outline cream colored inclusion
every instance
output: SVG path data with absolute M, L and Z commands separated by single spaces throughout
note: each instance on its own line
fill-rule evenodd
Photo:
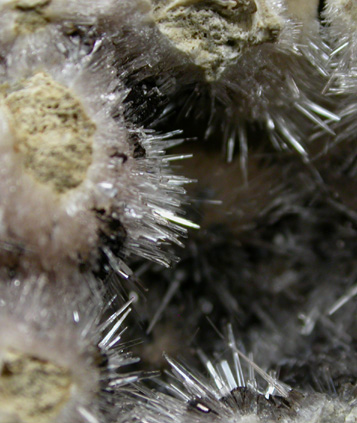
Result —
M 22 158 L 24 168 L 26 172 L 39 182 L 51 187 L 56 193 L 61 194 L 79 186 L 85 178 L 87 170 L 92 161 L 92 151 L 93 137 L 96 127 L 87 115 L 81 103 L 68 88 L 55 81 L 52 77 L 45 73 L 41 72 L 22 82 L 18 90 L 6 94 L 4 102 L 7 107 L 11 129 L 15 137 L 14 149 Z
M 14 421 L 19 421 L 22 423 L 49 423 L 53 422 L 69 399 L 72 386 L 72 380 L 70 372 L 66 369 L 44 360 L 22 353 L 12 350 L 7 350 L 0 362 L 0 413 L 10 416 L 14 416 Z
M 160 31 L 182 52 L 189 56 L 192 61 L 204 71 L 206 79 L 210 81 L 218 79 L 226 68 L 237 61 L 247 47 L 275 41 L 281 32 L 283 24 L 282 19 L 270 9 L 266 0 L 151 0 L 153 4 L 153 15 Z
M 16 34 L 21 35 L 26 34 L 33 33 L 43 28 L 50 22 L 50 18 L 46 14 L 46 10 L 52 0 L 12 0 L 10 3 L 13 9 L 16 14 L 14 30 Z

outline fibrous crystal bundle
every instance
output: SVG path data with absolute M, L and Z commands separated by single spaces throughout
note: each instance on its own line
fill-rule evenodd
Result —
M 308 160 L 309 138 L 315 125 L 329 133 L 333 132 L 328 125 L 339 118 L 329 108 L 329 100 L 319 95 L 328 77 L 327 65 L 329 48 L 323 41 L 319 33 L 316 2 L 305 8 L 305 2 L 249 1 L 174 1 L 151 1 L 151 9 L 137 25 L 127 25 L 130 38 L 119 41 L 120 49 L 129 50 L 129 60 L 123 67 L 131 67 L 138 83 L 147 85 L 150 80 L 154 79 L 162 94 L 172 99 L 160 116 L 159 120 L 175 113 L 188 118 L 205 120 L 205 138 L 209 138 L 211 133 L 219 129 L 226 156 L 231 161 L 237 143 L 243 159 L 247 154 L 247 125 L 256 125 L 264 127 L 276 149 L 290 149 L 298 153 L 304 161 Z
M 114 311 L 110 311 L 110 304 L 104 304 L 98 291 L 91 292 L 89 288 L 93 283 L 90 275 L 80 275 L 74 274 L 68 282 L 76 286 L 71 290 L 59 280 L 49 280 L 48 276 L 7 279 L 2 279 L 0 320 L 1 334 L 0 353 L 2 369 L 0 377 L 0 420 L 8 422 L 21 422 L 114 421 L 116 411 L 112 404 L 124 396 L 125 386 L 137 380 L 140 376 L 125 372 L 124 367 L 136 361 L 126 350 L 121 340 L 125 317 L 130 313 L 130 302 Z M 56 290 L 50 288 L 51 284 L 56 285 Z
M 122 112 L 126 92 L 110 63 L 111 52 L 100 44 L 106 42 L 98 39 L 88 54 L 72 56 L 72 51 L 58 63 L 53 60 L 51 42 L 39 51 L 31 46 L 22 46 L 20 64 L 17 49 L 9 51 L 2 68 L 2 131 L 3 189 L 2 198 L 3 240 L 29 251 L 31 264 L 38 262 L 41 268 L 55 269 L 58 264 L 62 268 L 68 261 L 94 268 L 100 252 L 114 263 L 117 251 L 123 255 L 134 253 L 165 263 L 171 260 L 159 251 L 159 245 L 167 240 L 178 242 L 179 234 L 185 232 L 176 222 L 175 213 L 179 206 L 185 180 L 170 173 L 164 158 L 165 142 L 151 134 L 125 123 Z
M 356 396 L 357 364 L 355 318 L 357 233 L 355 103 L 356 89 L 356 14 L 354 1 L 256 0 L 114 0 L 104 1 L 0 0 L 0 423 L 165 423 L 352 422 L 357 419 Z

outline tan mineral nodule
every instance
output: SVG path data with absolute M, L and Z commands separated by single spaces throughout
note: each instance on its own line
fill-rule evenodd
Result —
M 44 360 L 22 353 L 13 350 L 9 350 L 1 357 L 0 366 L 0 415 L 9 416 L 7 421 L 11 421 L 25 423 L 51 423 L 59 415 L 64 405 L 69 401 L 72 385 L 71 373 L 66 369 Z
M 7 107 L 10 127 L 14 136 L 14 149 L 21 157 L 25 171 L 33 177 L 36 181 L 51 187 L 54 192 L 61 194 L 79 186 L 85 178 L 87 170 L 92 161 L 92 151 L 93 137 L 96 127 L 87 115 L 81 103 L 68 88 L 60 84 L 47 74 L 41 72 L 22 82 L 16 91 L 5 94 L 4 102 Z
M 267 0 L 152 0 L 153 6 L 153 15 L 160 31 L 182 52 L 188 55 L 195 64 L 204 70 L 205 76 L 208 81 L 217 80 L 225 69 L 236 62 L 247 48 L 265 43 L 272 43 L 277 39 L 283 28 L 284 22 L 280 16 L 268 7 Z
M 13 0 L 7 2 L 12 8 L 16 14 L 14 30 L 16 34 L 21 35 L 33 33 L 47 26 L 51 19 L 46 15 L 46 9 L 52 1 L 50 0 Z

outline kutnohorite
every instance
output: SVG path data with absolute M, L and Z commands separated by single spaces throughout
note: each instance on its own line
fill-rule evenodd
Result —
M 98 37 L 109 36 L 114 29 L 112 24 L 117 21 L 122 14 L 118 14 L 119 9 L 116 0 L 105 0 L 101 1 L 93 0 L 86 1 L 80 0 L 69 1 L 65 0 L 0 0 L 0 44 L 3 52 L 10 50 L 15 54 L 18 63 L 21 59 L 24 46 L 30 46 L 33 50 L 41 51 L 50 44 L 53 52 L 53 60 L 56 56 L 58 60 L 65 55 L 80 56 L 86 53 Z
M 228 215 L 217 219 L 218 213 L 202 216 L 200 233 L 189 238 L 181 261 L 172 268 L 163 270 L 154 265 L 141 274 L 142 282 L 150 288 L 147 302 L 138 302 L 137 308 L 148 335 L 139 354 L 148 367 L 152 366 L 153 354 L 148 357 L 145 352 L 161 348 L 172 354 L 185 356 L 196 343 L 203 349 L 210 349 L 212 334 L 211 323 L 218 327 L 225 321 L 233 321 L 240 338 L 254 353 L 254 357 L 265 367 L 279 367 L 290 368 L 300 388 L 307 389 L 311 384 L 315 387 L 318 376 L 328 374 L 337 390 L 343 380 L 350 379 L 354 385 L 357 379 L 356 361 L 347 357 L 355 357 L 354 344 L 357 336 L 354 330 L 355 313 L 351 312 L 355 304 L 355 281 L 356 267 L 353 259 L 356 253 L 356 225 L 353 219 L 331 203 L 329 195 L 312 188 L 308 174 L 299 175 L 293 172 L 296 181 L 299 176 L 301 186 L 290 185 L 290 189 L 278 191 L 270 207 L 255 216 L 244 230 L 238 227 L 234 215 L 231 221 Z M 330 314 L 339 298 L 349 297 L 348 304 L 337 313 Z M 336 357 L 337 366 L 330 357 Z M 155 366 L 163 365 L 160 360 Z
M 315 163 L 324 181 L 326 188 L 331 192 L 331 200 L 338 209 L 342 210 L 352 218 L 356 220 L 357 205 L 354 193 L 356 188 L 356 160 L 357 156 L 356 141 L 356 119 L 357 115 L 356 108 L 357 78 L 356 66 L 357 62 L 357 7 L 355 1 L 343 0 L 326 1 L 323 16 L 325 21 L 324 34 L 326 41 L 331 46 L 330 62 L 330 78 L 324 89 L 325 93 L 335 102 L 335 110 L 341 119 L 331 126 L 336 135 L 332 137 L 327 137 L 327 144 L 324 136 L 320 133 L 320 140 L 324 140 L 329 150 L 327 158 L 321 157 Z
M 209 232 L 211 228 L 225 228 L 238 239 L 244 238 L 244 233 L 251 231 L 262 223 L 272 210 L 275 215 L 286 213 L 287 209 L 297 207 L 301 197 L 308 191 L 313 191 L 314 185 L 308 181 L 308 176 L 300 161 L 291 154 L 278 153 L 272 150 L 266 136 L 260 133 L 255 136 L 259 141 L 259 146 L 255 150 L 251 149 L 250 154 L 245 157 L 241 155 L 231 163 L 227 163 L 222 159 L 219 147 L 207 143 L 205 147 L 197 140 L 192 142 L 188 141 L 175 149 L 175 153 L 184 155 L 193 154 L 190 158 L 181 162 L 181 171 L 188 179 L 198 181 L 187 186 L 187 191 L 190 196 L 192 205 L 188 207 L 193 219 L 200 224 L 201 229 Z M 197 238 L 204 235 L 203 231 L 193 233 L 191 238 Z M 242 173 L 242 167 L 247 170 Z M 231 185 L 226 183 L 232 181 Z M 270 220 L 274 219 L 271 215 Z
M 224 138 L 226 155 L 230 161 L 233 155 L 235 141 L 239 139 L 241 155 L 247 153 L 246 125 L 256 122 L 269 132 L 274 145 L 279 149 L 290 149 L 297 152 L 307 161 L 307 141 L 316 123 L 326 131 L 331 132 L 326 124 L 339 118 L 324 108 L 329 102 L 320 95 L 326 80 L 327 48 L 320 37 L 317 19 L 317 3 L 305 8 L 307 2 L 259 1 L 174 1 L 152 1 L 151 26 L 140 21 L 117 39 L 119 60 L 123 61 L 128 70 L 130 86 L 143 86 L 142 94 L 147 95 L 151 106 L 151 96 L 158 92 L 169 98 L 169 102 L 158 121 L 162 123 L 178 115 L 185 119 L 189 116 L 197 120 L 196 125 L 204 125 L 207 136 L 218 128 Z
M 325 35 L 332 48 L 331 63 L 333 70 L 331 78 L 330 85 L 333 84 L 333 91 L 337 91 L 340 94 L 355 92 L 356 86 L 356 72 L 355 67 L 357 59 L 357 8 L 355 3 L 351 0 L 337 0 L 335 1 L 329 0 L 325 2 L 323 14 L 326 24 Z
M 226 351 L 217 355 L 213 360 L 209 358 L 201 351 L 197 351 L 205 368 L 206 376 L 196 369 L 183 365 L 167 356 L 172 372 L 172 377 L 165 383 L 160 382 L 161 390 L 165 390 L 166 394 L 153 391 L 143 388 L 139 391 L 138 400 L 134 401 L 130 413 L 123 414 L 119 420 L 122 423 L 136 422 L 161 423 L 181 422 L 190 423 L 218 422 L 241 423 L 272 423 L 276 422 L 303 423 L 313 421 L 317 423 L 342 422 L 353 421 L 356 417 L 357 411 L 356 400 L 351 396 L 344 398 L 333 397 L 328 395 L 309 391 L 299 391 L 278 380 L 274 371 L 267 373 L 254 362 L 251 355 L 242 353 L 237 347 L 231 328 L 230 339 L 226 346 Z M 231 357 L 227 352 L 231 351 Z
M 68 284 L 60 283 L 53 289 L 57 281 L 48 281 L 47 276 L 33 277 L 23 279 L 1 280 L 0 292 L 0 418 L 2 422 L 31 423 L 52 423 L 69 422 L 92 423 L 115 422 L 117 415 L 124 407 L 125 390 L 132 390 L 128 385 L 136 381 L 139 375 L 125 371 L 125 367 L 138 361 L 132 357 L 121 340 L 124 319 L 130 311 L 130 304 L 126 304 L 114 311 L 102 301 L 102 295 L 89 289 L 91 277 L 74 273 L 72 277 L 72 289 L 68 289 Z M 89 278 L 85 284 L 75 279 Z
M 283 216 L 297 212 L 304 202 L 302 186 L 306 182 L 301 174 L 297 179 L 297 173 L 302 171 L 300 160 L 293 167 L 286 157 L 282 160 L 284 165 L 267 157 L 250 154 L 246 164 L 248 169 L 248 181 L 245 181 L 241 171 L 241 163 L 237 160 L 230 164 L 223 163 L 217 151 L 203 151 L 202 144 L 194 146 L 188 142 L 176 152 L 184 155 L 194 151 L 193 157 L 181 163 L 185 166 L 182 171 L 188 178 L 198 181 L 188 187 L 191 205 L 186 207 L 189 218 L 200 225 L 200 231 L 191 231 L 184 250 L 180 254 L 181 260 L 171 268 L 162 270 L 160 266 L 144 264 L 138 271 L 142 282 L 149 290 L 146 301 L 139 300 L 136 306 L 142 326 L 146 329 L 145 342 L 138 346 L 138 353 L 142 359 L 142 363 L 150 368 L 163 365 L 163 360 L 159 350 L 163 349 L 171 354 L 182 353 L 191 348 L 190 343 L 195 337 L 204 346 L 209 338 L 206 329 L 208 316 L 218 325 L 218 319 L 228 318 L 233 315 L 239 319 L 244 327 L 252 314 L 250 304 L 251 298 L 247 301 L 246 292 L 254 297 L 253 291 L 260 292 L 254 281 L 254 267 L 259 265 L 259 260 L 275 247 L 259 237 L 265 228 L 275 224 Z M 274 254 L 269 254 L 269 259 L 274 262 Z M 198 327 L 202 328 L 195 336 Z M 227 185 L 227 181 L 235 182 Z
M 27 66 L 18 67 L 13 57 L 9 57 L 2 69 L 1 86 L 1 184 L 0 189 L 1 231 L 1 262 L 11 266 L 33 266 L 41 269 L 54 271 L 66 269 L 67 264 L 86 265 L 95 270 L 99 254 L 104 254 L 116 270 L 126 272 L 125 265 L 117 257 L 133 253 L 166 264 L 172 258 L 160 249 L 163 243 L 178 242 L 178 237 L 186 231 L 178 224 L 186 221 L 175 214 L 180 205 L 185 179 L 171 174 L 163 150 L 167 144 L 152 134 L 126 124 L 122 118 L 123 102 L 127 92 L 121 86 L 116 73 L 110 66 L 110 50 L 100 42 L 91 54 L 84 57 L 80 62 L 68 60 L 61 65 L 51 63 L 51 49 L 34 61 L 35 52 L 28 51 Z

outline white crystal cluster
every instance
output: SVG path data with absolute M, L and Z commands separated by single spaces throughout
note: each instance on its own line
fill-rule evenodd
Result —
M 325 44 L 320 34 L 320 27 L 317 20 L 317 3 L 312 1 L 308 7 L 304 1 L 173 1 L 152 1 L 151 25 L 132 26 L 130 33 L 131 39 L 120 42 L 120 50 L 137 52 L 130 64 L 138 79 L 159 75 L 157 83 L 161 91 L 173 99 L 175 112 L 184 114 L 194 119 L 203 114 L 207 117 L 206 138 L 218 125 L 224 127 L 223 141 L 228 159 L 232 159 L 235 141 L 240 147 L 240 153 L 244 155 L 247 147 L 246 125 L 256 124 L 265 128 L 276 148 L 283 150 L 290 149 L 298 153 L 304 160 L 308 160 L 309 139 L 314 127 L 318 126 L 328 133 L 333 133 L 329 125 L 340 118 L 329 107 L 329 100 L 321 95 L 328 73 L 329 46 Z
M 39 277 L 32 277 L 9 280 L 2 279 L 1 288 L 0 328 L 1 332 L 0 353 L 1 366 L 0 381 L 0 418 L 2 422 L 99 422 L 114 421 L 117 410 L 112 408 L 112 400 L 120 403 L 122 387 L 135 381 L 139 375 L 125 374 L 123 367 L 136 361 L 122 346 L 118 347 L 121 337 L 123 321 L 130 311 L 130 302 L 114 312 L 110 312 L 108 304 L 104 303 L 97 291 L 91 291 L 90 286 L 95 287 L 91 275 L 73 275 L 69 282 L 74 288 L 70 289 L 59 280 L 51 280 L 44 274 Z
M 316 1 L 296 0 L 0 0 L 0 423 L 269 423 L 282 422 L 351 423 L 357 420 L 357 364 L 355 320 L 357 229 L 356 175 L 357 6 L 353 0 Z M 129 347 L 144 358 L 141 366 L 129 351 Z M 135 341 L 122 343 L 125 329 Z M 185 354 L 184 364 L 170 355 Z M 149 371 L 161 366 L 163 373 Z
M 112 5 L 100 7 L 101 13 L 97 13 L 98 3 L 88 8 L 86 24 L 94 33 L 89 52 L 86 44 L 91 42 L 76 34 L 76 41 L 68 35 L 65 26 L 70 25 L 73 32 L 84 25 L 82 13 L 78 13 L 78 21 L 73 22 L 79 3 L 72 7 L 52 2 L 4 2 L 3 8 L 23 26 L 22 20 L 45 19 L 46 26 L 31 28 L 31 33 L 20 33 L 11 47 L 4 41 L 5 48 L 9 48 L 1 68 L 1 121 L 2 175 L 1 234 L 2 240 L 22 247 L 28 254 L 30 263 L 46 270 L 63 269 L 67 262 L 77 265 L 86 264 L 94 270 L 100 249 L 111 257 L 110 248 L 100 244 L 101 235 L 114 236 L 108 228 L 113 221 L 122 227 L 122 239 L 116 242 L 118 248 L 122 248 L 122 255 L 133 253 L 165 263 L 170 261 L 157 247 L 165 241 L 178 242 L 178 234 L 185 232 L 176 222 L 175 212 L 179 207 L 185 179 L 169 174 L 164 157 L 165 142 L 139 128 L 126 124 L 123 117 L 123 105 L 126 95 L 126 90 L 113 67 L 114 59 L 109 41 L 100 38 L 101 14 L 105 9 L 109 19 Z M 139 147 L 145 150 L 144 158 L 135 158 L 134 137 Z M 8 32 L 18 33 L 11 27 Z M 20 266 L 26 262 L 21 257 Z M 54 13 L 58 18 L 50 18 Z

